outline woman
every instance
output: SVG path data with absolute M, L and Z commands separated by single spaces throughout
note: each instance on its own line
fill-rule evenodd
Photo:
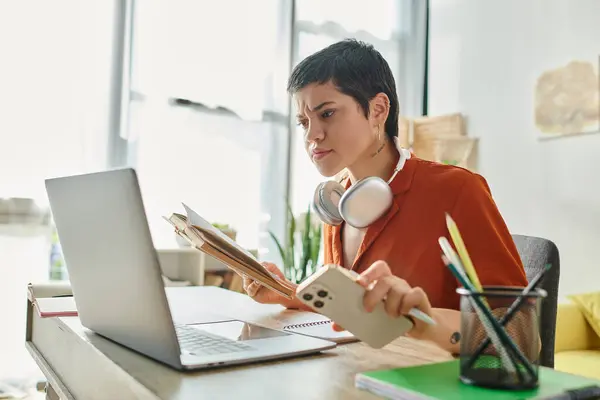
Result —
M 374 287 L 365 295 L 364 306 L 368 311 L 385 298 L 385 309 L 390 316 L 399 317 L 415 306 L 436 320 L 436 325 L 428 325 L 416 320 L 408 336 L 431 341 L 453 353 L 459 353 L 460 327 L 459 298 L 456 292 L 457 282 L 442 261 L 438 240 L 439 236 L 449 236 L 445 223 L 445 214 L 449 213 L 457 223 L 479 276 L 482 285 L 526 286 L 527 282 L 522 263 L 508 230 L 492 198 L 486 182 L 482 177 L 462 168 L 439 164 L 411 157 L 390 183 L 393 195 L 393 203 L 390 209 L 367 228 L 357 229 L 346 223 L 336 226 L 324 224 L 324 262 L 337 264 L 361 274 L 360 282 L 366 286 L 374 282 Z M 393 142 L 398 133 L 399 104 L 392 72 L 384 59 L 372 46 L 352 40 L 345 40 L 334 44 L 308 57 L 296 66 L 289 79 L 288 89 L 296 104 L 298 124 L 304 128 L 305 149 L 315 166 L 324 177 L 332 177 L 345 170 L 345 178 L 341 182 L 347 188 L 364 177 L 377 176 L 388 182 L 401 155 Z M 244 288 L 252 298 L 261 303 L 278 303 L 290 308 L 305 308 L 297 299 L 288 300 L 244 277 Z M 281 279 L 285 279 L 277 266 L 265 262 L 266 267 Z

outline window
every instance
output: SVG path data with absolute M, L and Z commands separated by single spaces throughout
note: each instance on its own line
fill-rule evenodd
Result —
M 277 210 L 284 216 L 285 176 L 286 172 L 284 166 L 287 143 L 286 126 L 277 123 L 244 121 L 237 117 L 161 104 L 153 106 L 146 104 L 139 108 L 139 116 L 132 118 L 132 129 L 141 129 L 137 146 L 137 159 L 136 166 L 139 176 L 147 214 L 156 245 L 160 247 L 171 247 L 175 237 L 171 228 L 162 218 L 173 212 L 182 212 L 181 201 L 193 208 L 209 221 L 230 224 L 237 232 L 237 242 L 249 249 L 257 249 L 268 245 L 260 234 L 268 228 Z
M 302 31 L 308 30 L 307 25 L 313 25 L 321 34 L 331 34 L 336 31 L 338 36 L 345 37 L 358 35 L 362 32 L 382 41 L 393 40 L 397 35 L 397 31 L 404 28 L 400 22 L 402 1 L 394 0 L 373 0 L 369 2 L 355 1 L 334 0 L 325 2 L 317 0 L 297 0 L 297 26 Z
M 2 144 L 0 198 L 21 197 L 33 199 L 42 209 L 48 205 L 44 182 L 47 177 L 81 173 L 106 167 L 108 140 L 108 120 L 112 71 L 112 29 L 114 10 L 112 2 L 83 3 L 76 0 L 65 0 L 54 2 L 36 2 L 34 12 L 28 2 L 0 2 L 0 46 L 4 61 L 0 70 L 0 140 Z M 24 346 L 25 326 L 25 304 L 27 284 L 31 282 L 43 282 L 49 278 L 51 229 L 47 226 L 1 222 L 0 227 L 0 303 L 2 307 L 2 327 L 0 331 L 0 378 L 24 379 L 42 375 Z
M 136 1 L 134 26 L 132 90 L 150 96 L 174 97 L 189 99 L 211 106 L 221 106 L 232 110 L 245 120 L 260 120 L 268 98 L 269 81 L 277 60 L 281 23 L 281 11 L 280 0 L 264 0 L 257 2 L 247 2 L 235 0 L 173 0 L 166 2 L 159 0 Z
M 0 76 L 0 108 L 4 111 L 0 120 L 0 137 L 4 151 L 0 161 L 0 169 L 4 172 L 0 181 L 0 197 L 31 197 L 43 205 L 47 204 L 44 182 L 45 177 L 81 172 L 105 166 L 107 138 L 105 118 L 108 104 L 106 90 L 110 77 L 110 31 L 101 27 L 101 23 L 111 23 L 111 6 L 95 6 L 91 10 L 79 6 L 77 1 L 62 1 L 54 6 L 40 9 L 40 13 L 33 13 L 18 2 L 0 6 L 0 42 L 5 60 L 19 61 L 4 63 Z
M 155 0 L 136 3 L 133 28 L 131 86 L 132 96 L 127 135 L 131 152 L 130 162 L 137 170 L 153 237 L 158 248 L 176 246 L 173 230 L 161 217 L 182 210 L 181 201 L 186 203 L 211 222 L 230 224 L 237 232 L 237 241 L 246 248 L 259 251 L 260 258 L 278 262 L 276 247 L 268 235 L 269 229 L 282 238 L 284 229 L 287 176 L 288 122 L 285 83 L 289 69 L 289 0 L 267 0 L 258 2 L 178 0 L 167 3 Z

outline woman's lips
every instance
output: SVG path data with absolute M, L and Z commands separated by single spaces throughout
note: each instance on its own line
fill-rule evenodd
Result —
M 332 150 L 316 150 L 318 151 L 313 151 L 312 156 L 314 160 L 319 160 L 325 157 L 331 153 L 332 153 Z

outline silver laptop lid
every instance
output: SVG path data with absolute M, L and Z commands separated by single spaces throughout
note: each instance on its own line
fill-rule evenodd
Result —
M 46 180 L 46 187 L 53 216 L 55 221 L 80 319 L 84 326 L 114 341 L 176 367 L 180 366 L 180 351 L 165 292 L 159 263 L 149 229 L 136 173 L 133 169 L 127 168 Z

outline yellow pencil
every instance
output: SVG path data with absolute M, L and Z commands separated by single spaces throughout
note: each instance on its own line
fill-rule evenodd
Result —
M 476 289 L 481 292 L 482 291 L 482 287 L 472 262 L 466 248 L 459 231 L 457 225 L 448 213 L 446 213 L 446 221 L 449 232 L 454 243 L 465 270 Z

